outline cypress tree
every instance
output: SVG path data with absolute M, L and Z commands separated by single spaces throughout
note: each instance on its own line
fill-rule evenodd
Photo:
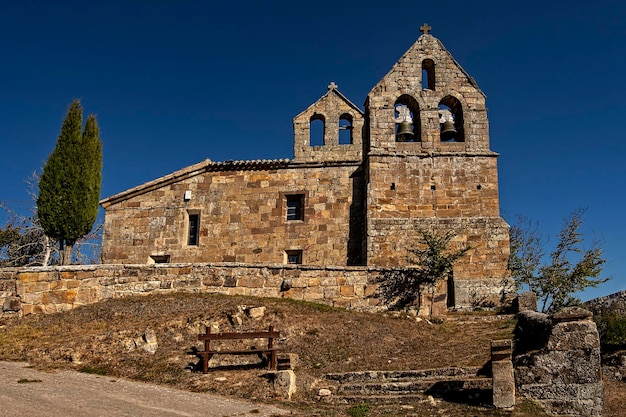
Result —
M 95 116 L 89 115 L 84 130 L 81 135 L 83 110 L 78 100 L 74 100 L 69 107 L 60 131 L 55 148 L 44 165 L 39 184 L 39 194 L 37 202 L 38 217 L 46 235 L 58 241 L 61 255 L 60 264 L 69 264 L 71 260 L 72 248 L 75 242 L 90 231 L 97 216 L 101 182 L 102 154 L 99 132 Z

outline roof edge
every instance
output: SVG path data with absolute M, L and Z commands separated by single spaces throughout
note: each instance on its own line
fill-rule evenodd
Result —
M 207 172 L 218 171 L 241 170 L 264 169 L 316 167 L 335 166 L 357 166 L 362 163 L 362 159 L 354 160 L 333 161 L 319 162 L 296 162 L 287 158 L 283 159 L 263 160 L 230 160 L 219 162 L 213 162 L 209 159 L 182 169 L 132 188 L 99 201 L 99 204 L 105 209 L 110 206 L 176 182 Z

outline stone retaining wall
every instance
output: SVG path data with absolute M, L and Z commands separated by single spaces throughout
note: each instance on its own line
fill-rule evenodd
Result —
M 553 415 L 573 417 L 600 417 L 602 413 L 603 395 L 600 356 L 600 343 L 598 331 L 589 311 L 575 307 L 569 307 L 550 315 L 529 311 L 519 313 L 516 331 L 516 343 L 514 359 L 516 386 L 519 395 L 537 402 L 549 413 Z
M 377 286 L 373 282 L 379 271 L 373 268 L 361 267 L 318 267 L 283 265 L 264 266 L 234 263 L 230 264 L 165 264 L 143 265 L 104 265 L 24 268 L 10 268 L 0 269 L 0 302 L 3 306 L 3 312 L 21 311 L 25 315 L 33 313 L 49 313 L 68 310 L 81 305 L 97 302 L 105 299 L 156 292 L 185 291 L 268 297 L 281 297 L 313 301 L 340 307 L 371 307 L 379 302 L 373 295 Z

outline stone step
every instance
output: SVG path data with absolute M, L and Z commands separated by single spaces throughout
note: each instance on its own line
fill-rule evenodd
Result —
M 442 393 L 457 392 L 471 390 L 489 390 L 492 386 L 492 382 L 491 378 L 485 378 L 473 377 L 475 378 L 457 379 L 426 379 L 377 382 L 345 383 L 340 385 L 337 390 L 337 395 L 343 396 L 350 395 L 409 395 L 419 393 L 437 394 Z
M 352 372 L 327 374 L 324 378 L 341 384 L 352 382 L 397 381 L 432 380 L 447 380 L 475 378 L 479 375 L 480 367 L 449 367 L 443 368 L 420 370 L 396 371 L 374 371 Z
M 415 404 L 427 399 L 427 396 L 422 394 L 411 394 L 407 395 L 374 395 L 360 396 L 356 395 L 344 396 L 335 396 L 331 399 L 333 403 L 355 404 L 394 404 L 398 405 L 403 404 Z

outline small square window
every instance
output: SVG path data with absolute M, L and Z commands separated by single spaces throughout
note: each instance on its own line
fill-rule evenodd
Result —
M 292 195 L 286 195 L 287 211 L 286 220 L 303 220 L 304 216 L 303 217 L 304 199 L 304 194 L 296 194 Z
M 287 251 L 286 252 L 287 264 L 302 264 L 302 250 L 289 250 Z
M 170 261 L 170 255 L 151 255 L 150 257 L 153 262 L 156 263 L 169 263 Z
M 188 233 L 188 245 L 193 246 L 197 246 L 199 239 L 199 214 L 189 214 Z

